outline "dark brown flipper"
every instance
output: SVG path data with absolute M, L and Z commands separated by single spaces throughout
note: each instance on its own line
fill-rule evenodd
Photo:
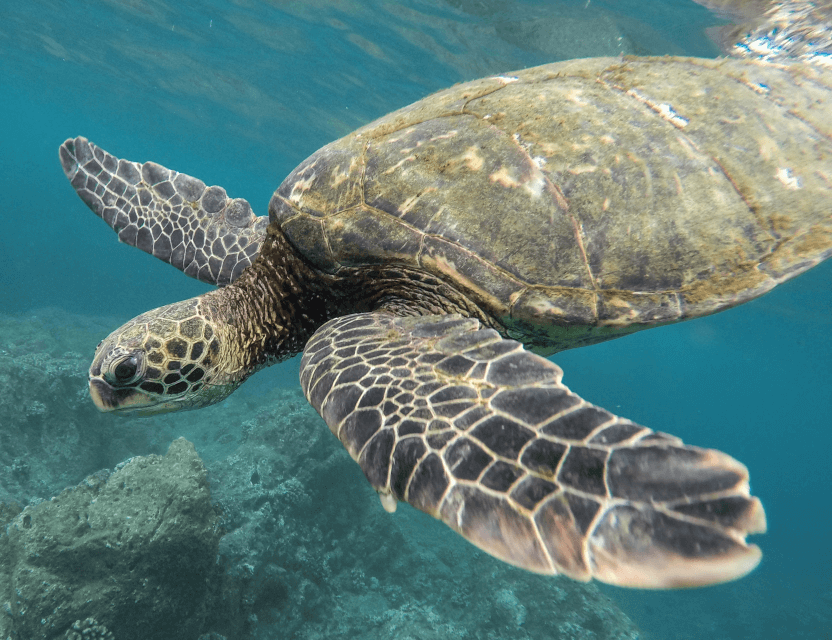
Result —
M 481 327 L 476 320 L 454 316 L 402 318 L 382 313 L 366 313 L 334 319 L 319 329 L 307 345 L 301 364 L 301 382 L 306 396 L 361 467 L 387 507 L 396 497 L 438 518 L 485 551 L 511 564 L 544 574 L 563 573 L 579 580 L 597 579 L 624 586 L 660 588 L 704 585 L 738 578 L 754 568 L 762 555 L 758 547 L 745 544 L 745 535 L 765 531 L 765 516 L 759 500 L 749 496 L 747 469 L 722 452 L 684 445 L 676 438 L 647 429 L 585 402 L 561 384 L 562 371 L 548 360 L 525 351 L 522 345 Z
M 229 199 L 222 187 L 208 187 L 200 180 L 165 168 L 152 162 L 142 164 L 116 158 L 81 136 L 64 142 L 59 151 L 62 166 L 73 187 L 84 202 L 118 234 L 119 240 L 150 254 L 203 282 L 219 285 L 231 283 L 256 258 L 268 228 L 268 216 L 254 216 L 248 202 L 242 199 Z

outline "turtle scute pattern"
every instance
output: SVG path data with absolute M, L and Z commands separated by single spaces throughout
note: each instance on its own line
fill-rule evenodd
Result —
M 148 393 L 164 396 L 181 396 L 198 392 L 210 379 L 206 375 L 211 369 L 219 353 L 219 341 L 212 328 L 200 312 L 198 305 L 194 300 L 175 305 L 167 314 L 161 315 L 150 313 L 138 316 L 108 339 L 116 338 L 113 350 L 101 352 L 91 368 L 91 375 L 98 376 L 104 371 L 105 377 L 110 377 L 123 388 L 137 387 Z M 120 364 L 129 359 L 137 351 L 143 352 L 145 360 L 138 368 L 131 367 L 120 370 Z M 133 379 L 125 379 L 119 372 L 123 371 Z
M 749 496 L 746 468 L 723 453 L 684 445 L 678 438 L 655 432 L 589 404 L 561 384 L 561 370 L 550 361 L 523 350 L 520 344 L 461 316 L 400 318 L 376 313 L 342 317 L 325 324 L 308 343 L 301 364 L 301 381 L 305 394 L 381 495 L 392 495 L 440 519 L 483 550 L 514 565 L 544 574 L 563 573 L 580 580 L 597 579 L 630 586 L 661 587 L 703 584 L 738 577 L 758 564 L 759 548 L 745 545 L 744 534 L 763 531 L 766 523 L 759 500 Z
M 225 189 L 217 186 L 208 187 L 201 180 L 166 168 L 153 162 L 139 163 L 117 158 L 82 137 L 64 141 L 59 151 L 63 169 L 81 199 L 118 234 L 120 240 L 170 264 L 190 276 L 207 283 L 222 285 L 230 283 L 256 259 L 268 225 L 268 218 L 255 216 L 247 200 L 228 198 Z
M 830 139 L 832 71 L 803 64 L 775 65 L 749 60 L 670 58 L 584 59 L 553 64 L 451 87 L 386 116 L 319 150 L 296 168 L 272 196 L 269 215 L 307 260 L 323 271 L 336 273 L 343 267 L 393 262 L 431 273 L 458 287 L 511 334 L 544 351 L 592 343 L 643 327 L 709 314 L 753 298 L 832 255 L 832 225 L 829 214 L 832 143 Z

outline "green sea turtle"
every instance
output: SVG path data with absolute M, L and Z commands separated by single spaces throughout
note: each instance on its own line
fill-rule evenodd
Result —
M 141 164 L 118 159 L 83 138 L 68 139 L 59 149 L 63 168 L 80 197 L 127 242 L 220 289 L 140 315 L 101 341 L 90 369 L 90 392 L 100 410 L 139 414 L 199 408 L 225 398 L 256 370 L 302 352 L 300 383 L 310 402 L 360 466 L 388 511 L 402 500 L 440 519 L 480 548 L 505 561 L 532 571 L 639 587 L 697 586 L 737 578 L 755 567 L 762 553 L 744 537 L 766 530 L 763 506 L 749 492 L 747 469 L 725 453 L 689 446 L 591 405 L 564 387 L 559 367 L 540 355 L 614 338 L 647 327 L 702 316 L 748 301 L 832 254 L 832 74 L 823 64 L 672 58 L 579 59 L 457 85 L 382 118 L 315 152 L 288 176 L 272 196 L 268 218 L 255 216 L 247 202 L 152 162 Z

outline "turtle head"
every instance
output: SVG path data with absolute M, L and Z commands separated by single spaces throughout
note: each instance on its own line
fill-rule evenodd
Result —
M 100 411 L 147 415 L 203 407 L 224 399 L 243 382 L 250 372 L 240 367 L 234 367 L 223 339 L 225 326 L 215 320 L 200 296 L 153 310 L 136 317 L 112 333 L 98 345 L 89 373 L 90 395 Z

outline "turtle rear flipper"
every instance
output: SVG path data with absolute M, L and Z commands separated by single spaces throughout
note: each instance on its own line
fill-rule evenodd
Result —
M 301 365 L 301 381 L 305 394 L 362 469 L 388 509 L 400 499 L 440 519 L 483 550 L 513 565 L 544 574 L 562 573 L 582 581 L 594 578 L 617 585 L 662 588 L 711 584 L 740 577 L 759 564 L 760 548 L 745 543 L 745 535 L 765 531 L 765 516 L 759 500 L 749 495 L 747 468 L 724 453 L 684 445 L 679 439 L 652 431 L 585 402 L 562 385 L 560 368 L 471 319 L 454 315 L 403 318 L 381 313 L 365 313 L 333 319 L 316 332 L 307 345 Z
M 207 187 L 201 180 L 168 169 L 152 162 L 142 164 L 117 158 L 82 137 L 65 140 L 59 149 L 60 159 L 65 173 L 81 199 L 118 234 L 119 240 L 144 251 L 175 267 L 188 275 L 206 283 L 224 285 L 236 279 L 257 257 L 268 227 L 268 216 L 254 216 L 248 202 L 239 198 L 231 200 L 220 186 Z

